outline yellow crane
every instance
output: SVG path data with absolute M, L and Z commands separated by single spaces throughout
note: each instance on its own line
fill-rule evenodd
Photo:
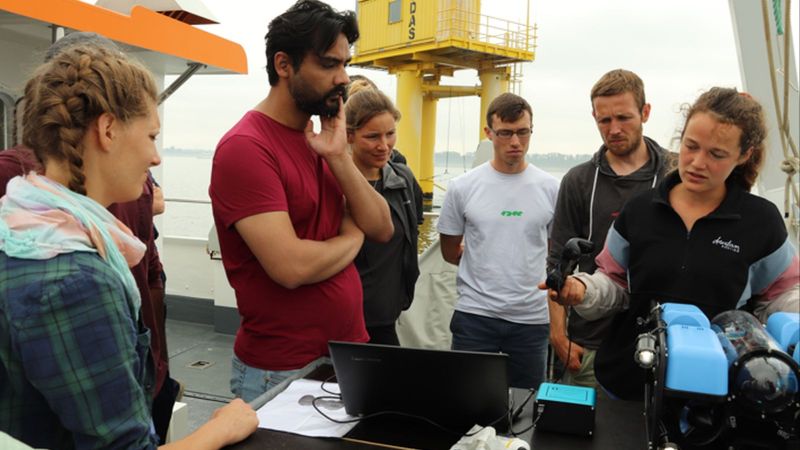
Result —
M 433 154 L 435 145 L 437 99 L 474 95 L 481 96 L 480 123 L 483 123 L 490 101 L 501 93 L 509 90 L 509 83 L 514 81 L 516 63 L 531 61 L 535 58 L 536 27 L 529 25 L 529 7 L 526 12 L 526 23 L 522 24 L 480 14 L 481 0 L 357 0 L 357 14 L 361 37 L 356 45 L 352 64 L 356 66 L 385 70 L 397 77 L 396 105 L 403 117 L 398 126 L 398 146 L 406 157 L 409 166 L 419 178 L 422 189 L 427 198 L 431 198 L 433 190 Z M 477 70 L 481 85 L 473 86 L 445 86 L 440 83 L 442 76 L 452 76 L 456 70 Z

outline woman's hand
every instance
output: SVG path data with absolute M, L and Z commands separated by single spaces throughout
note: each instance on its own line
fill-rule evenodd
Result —
M 227 444 L 229 445 L 240 441 L 251 435 L 256 429 L 258 425 L 258 419 L 256 414 L 252 407 L 241 399 L 237 398 L 214 412 L 209 423 L 213 423 L 216 428 L 225 435 Z
M 539 289 L 548 291 L 548 298 L 552 301 L 565 306 L 571 306 L 579 304 L 583 302 L 584 297 L 586 290 L 586 286 L 578 279 L 572 276 L 568 276 L 560 293 L 548 288 L 544 281 L 538 285 Z

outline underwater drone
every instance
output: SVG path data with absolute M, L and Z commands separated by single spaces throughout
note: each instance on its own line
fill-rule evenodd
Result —
M 800 316 L 795 313 L 773 313 L 766 328 L 750 313 L 739 310 L 726 311 L 709 320 L 698 307 L 686 304 L 655 304 L 646 320 L 652 325 L 652 331 L 639 335 L 634 356 L 635 361 L 648 372 L 645 388 L 645 403 L 648 450 L 709 448 L 740 449 L 800 449 L 800 344 Z

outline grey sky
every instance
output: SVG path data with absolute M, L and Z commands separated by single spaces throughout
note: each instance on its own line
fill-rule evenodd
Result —
M 703 90 L 715 85 L 742 87 L 728 0 L 574 0 L 569 2 L 554 0 L 531 0 L 531 22 L 538 24 L 538 47 L 535 62 L 524 64 L 521 94 L 531 102 L 534 110 L 534 131 L 531 152 L 591 153 L 598 147 L 600 140 L 593 122 L 588 98 L 591 85 L 605 72 L 617 67 L 636 71 L 645 82 L 647 99 L 652 105 L 650 120 L 645 126 L 645 133 L 668 147 L 676 128 L 680 126 L 680 104 L 691 101 Z M 263 39 L 269 20 L 289 7 L 294 0 L 247 1 L 243 0 L 203 0 L 222 24 L 204 27 L 208 31 L 239 43 L 246 49 L 250 74 L 246 76 L 195 76 L 165 103 L 164 147 L 213 149 L 221 136 L 249 109 L 265 96 L 269 86 L 266 78 Z M 436 151 L 470 152 L 478 145 L 479 99 L 475 97 L 439 101 Z M 524 23 L 527 2 L 523 0 L 483 0 L 482 14 Z M 353 68 L 350 72 L 368 75 L 392 98 L 395 94 L 395 78 L 383 72 Z M 475 85 L 479 82 L 474 71 L 461 71 L 454 78 L 443 80 L 443 84 Z M 355 9 L 355 0 L 330 0 L 330 4 L 339 9 Z M 797 4 L 795 0 L 792 17 L 797 18 Z M 798 47 L 795 33 L 795 52 Z

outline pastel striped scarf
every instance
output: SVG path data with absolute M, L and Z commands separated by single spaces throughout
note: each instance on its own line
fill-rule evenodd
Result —
M 109 264 L 119 276 L 132 302 L 132 307 L 138 316 L 142 298 L 129 268 L 139 263 L 147 247 L 136 238 L 130 230 L 102 206 L 87 196 L 78 194 L 47 178 L 32 172 L 25 176 L 18 176 L 9 181 L 5 196 L 0 199 L 0 248 L 7 256 L 23 259 L 42 260 L 52 258 L 60 254 L 76 252 L 95 252 Z

